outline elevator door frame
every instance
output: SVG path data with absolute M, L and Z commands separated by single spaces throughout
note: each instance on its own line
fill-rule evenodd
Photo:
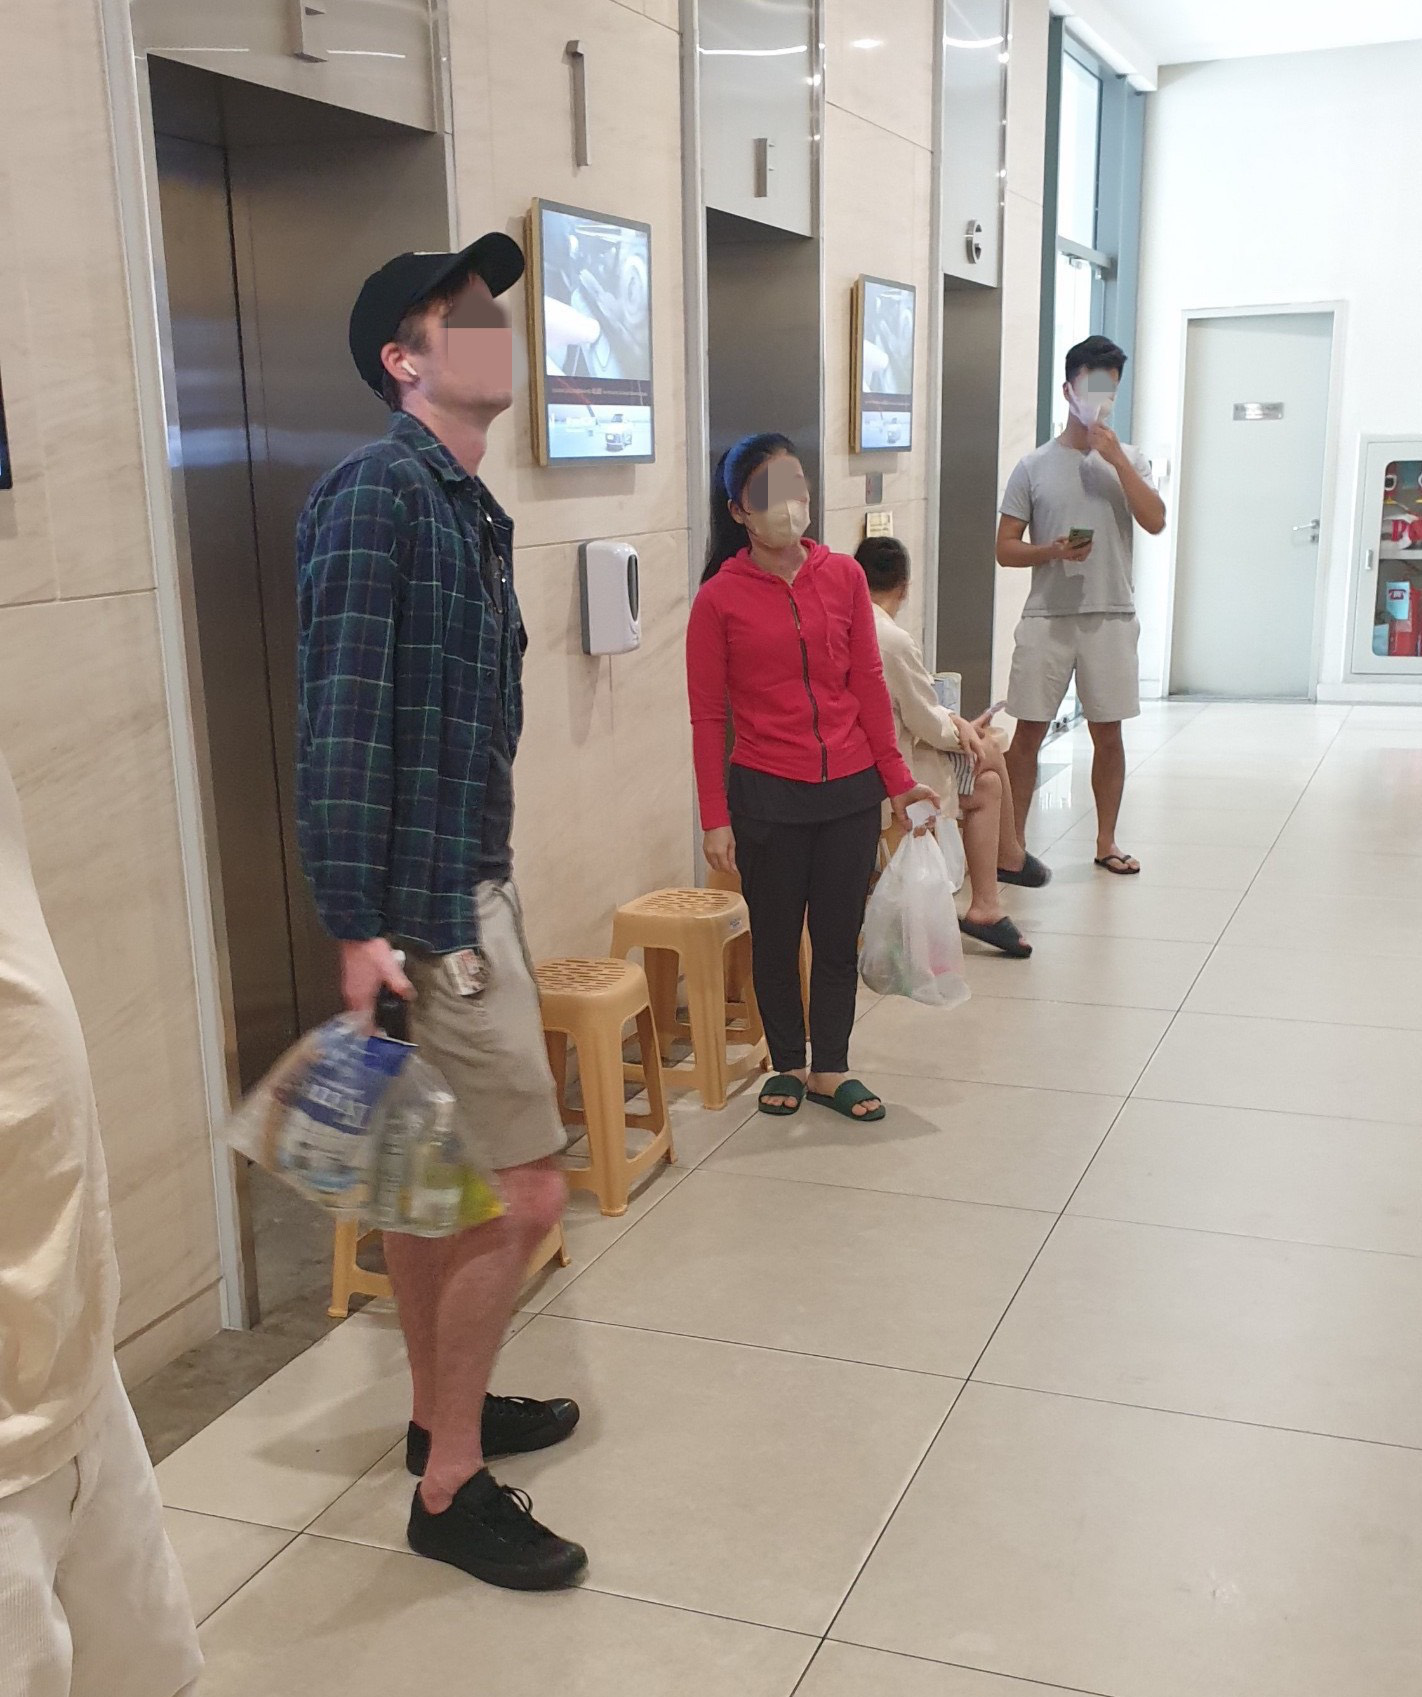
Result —
M 154 123 L 145 49 L 136 43 L 129 0 L 98 0 L 114 139 L 119 216 L 136 371 L 140 451 L 153 553 L 156 599 L 193 965 L 215 1198 L 222 1324 L 229 1328 L 248 1328 L 256 1310 L 256 1267 L 238 1160 L 216 1135 L 237 1096 L 236 1031 L 202 698 L 186 501 L 181 470 L 169 461 L 170 432 L 178 432 L 175 366 L 169 324 Z M 440 119 L 451 249 L 460 243 L 449 113 L 448 54 L 440 8 L 436 8 Z

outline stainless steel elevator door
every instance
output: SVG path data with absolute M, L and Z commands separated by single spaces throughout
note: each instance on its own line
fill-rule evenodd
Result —
M 257 544 L 249 437 L 225 148 L 159 133 L 156 140 L 177 404 L 181 423 L 177 448 L 186 508 L 201 677 L 200 692 L 212 780 L 211 793 L 240 1075 L 245 1089 L 297 1035 L 297 1011 L 288 905 L 286 860 L 269 688 L 269 665 Z
M 193 689 L 206 758 L 209 820 L 217 842 L 219 946 L 229 965 L 233 1047 L 243 1087 L 252 1084 L 297 1036 L 338 1009 L 337 950 L 322 928 L 300 863 L 295 826 L 296 522 L 313 483 L 351 451 L 385 431 L 388 415 L 354 370 L 346 342 L 349 311 L 364 277 L 401 250 L 443 250 L 451 239 L 443 137 L 153 57 L 149 58 L 176 400 L 175 493 L 189 555 L 188 601 L 200 671 Z

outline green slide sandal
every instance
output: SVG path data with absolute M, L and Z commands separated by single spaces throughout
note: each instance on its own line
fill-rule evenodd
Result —
M 806 1084 L 792 1075 L 777 1074 L 768 1079 L 761 1089 L 758 1105 L 760 1113 L 777 1117 L 790 1117 L 799 1111 L 806 1094 Z M 775 1097 L 793 1098 L 793 1105 L 766 1100 Z
M 880 1098 L 857 1079 L 848 1079 L 831 1095 L 815 1092 L 808 1092 L 808 1099 L 817 1105 L 828 1108 L 837 1113 L 858 1123 L 868 1123 L 883 1120 L 886 1115 L 886 1109 Z M 860 1114 L 853 1112 L 856 1106 L 871 1101 L 880 1103 L 877 1107 L 866 1113 Z

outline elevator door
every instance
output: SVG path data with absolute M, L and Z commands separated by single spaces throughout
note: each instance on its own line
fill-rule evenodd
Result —
M 443 138 L 155 58 L 149 59 L 177 426 L 173 447 L 180 514 L 185 520 L 198 725 L 207 759 L 219 926 L 231 986 L 232 1043 L 243 1088 L 254 1082 L 298 1035 L 339 1007 L 336 950 L 320 925 L 300 863 L 295 830 L 296 521 L 313 482 L 354 449 L 385 431 L 389 415 L 354 371 L 346 341 L 349 310 L 364 276 L 398 252 L 450 246 Z
M 258 554 L 252 459 L 235 270 L 226 148 L 159 132 L 156 141 L 185 501 L 201 675 L 200 695 L 212 781 L 211 794 L 240 1075 L 244 1089 L 295 1038 L 298 1020 L 284 828 L 271 697 L 272 673 Z

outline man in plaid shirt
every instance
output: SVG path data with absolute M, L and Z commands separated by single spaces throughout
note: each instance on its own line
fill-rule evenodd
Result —
M 394 413 L 387 436 L 353 453 L 315 486 L 299 522 L 299 695 L 298 816 L 302 854 L 322 919 L 339 944 L 346 1006 L 370 1017 L 385 986 L 411 1001 L 411 1035 L 452 1088 L 470 1154 L 499 1173 L 508 1209 L 501 1219 L 445 1240 L 386 1234 L 386 1256 L 409 1352 L 414 1390 L 406 1463 L 419 1477 L 407 1535 L 414 1550 L 511 1589 L 550 1589 L 572 1583 L 586 1568 L 586 1552 L 537 1523 L 524 1494 L 496 1484 L 485 1459 L 543 1448 L 569 1437 L 580 1417 L 576 1403 L 488 1395 L 489 1376 L 533 1251 L 562 1216 L 566 1186 L 550 1159 L 566 1142 L 545 1050 L 538 999 L 511 874 L 512 769 L 522 723 L 521 662 L 526 640 L 512 581 L 512 525 L 478 478 L 491 422 L 512 404 L 512 331 L 498 298 L 523 276 L 524 257 L 509 236 L 493 232 L 457 254 L 401 254 L 365 281 L 350 319 L 350 347 L 358 370 Z

